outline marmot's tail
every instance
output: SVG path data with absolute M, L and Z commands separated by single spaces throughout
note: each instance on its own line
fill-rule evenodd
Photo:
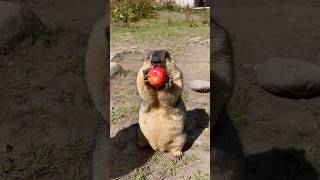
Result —
M 85 79 L 87 83 L 87 87 L 89 92 L 96 107 L 106 120 L 107 113 L 106 105 L 108 101 L 107 97 L 107 85 L 104 80 L 107 76 L 108 71 L 105 59 L 106 59 L 106 40 L 105 36 L 106 20 L 107 19 L 103 18 L 98 20 L 94 26 L 89 39 L 88 46 L 85 63 Z

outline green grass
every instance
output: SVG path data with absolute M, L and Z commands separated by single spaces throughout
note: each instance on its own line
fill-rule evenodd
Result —
M 167 166 L 167 168 L 171 176 L 175 176 L 177 172 L 178 168 L 180 168 L 184 166 L 187 166 L 194 162 L 196 160 L 197 160 L 196 156 L 192 154 L 193 155 L 187 155 L 185 154 L 179 162 L 177 159 L 174 159 L 170 160 Z
M 6 158 L 5 162 L 2 161 L 0 165 L 0 179 L 38 179 L 42 177 L 52 175 L 57 172 L 54 160 L 53 153 L 54 146 L 47 143 L 41 143 L 39 144 L 32 144 L 28 145 L 24 151 L 20 153 L 11 152 L 15 154 L 15 155 L 9 158 Z
M 47 47 L 51 47 L 53 43 L 54 43 L 57 41 L 58 37 L 59 34 L 64 31 L 64 30 L 63 26 L 59 25 L 55 25 L 55 26 L 49 28 L 43 27 L 33 27 L 33 29 L 29 38 L 31 41 L 32 45 L 34 45 L 36 41 L 40 41 L 44 43 L 46 46 Z
M 74 137 L 76 138 L 70 140 L 61 151 L 64 153 L 64 158 L 65 165 L 64 169 L 65 173 L 65 180 L 76 180 L 74 179 L 84 180 L 90 178 L 90 173 L 89 173 L 91 158 L 91 153 L 90 149 L 92 142 L 92 141 L 87 138 L 81 137 Z
M 197 170 L 195 174 L 193 175 L 192 180 L 209 180 L 209 174 L 205 173 L 205 174 L 200 171 L 202 170 Z
M 230 112 L 230 116 L 233 121 L 235 126 L 237 129 L 241 129 L 249 125 L 248 116 L 247 114 L 239 109 L 235 109 Z
M 120 120 L 124 118 L 127 118 L 131 120 L 132 121 L 137 121 L 138 117 L 138 115 L 139 107 L 134 105 L 133 106 L 127 107 L 120 107 L 112 110 L 111 113 L 111 124 L 116 124 Z
M 75 98 L 75 88 L 70 88 L 72 89 L 58 89 L 54 94 L 53 92 L 52 99 L 52 100 L 56 102 L 65 103 L 74 104 Z
M 244 89 L 241 89 L 239 88 L 236 94 L 232 98 L 230 106 L 228 107 L 230 116 L 236 128 L 239 130 L 249 125 L 249 118 L 248 109 L 248 105 L 251 101 L 251 97 L 248 96 L 248 88 Z
M 131 178 L 134 180 L 146 180 L 146 177 L 148 173 L 148 171 L 147 167 L 140 167 L 142 168 L 138 168 L 133 171 L 131 175 Z
M 47 112 L 47 107 L 46 107 L 42 105 L 34 105 L 20 110 L 18 111 L 16 116 L 18 117 L 22 117 L 28 115 L 41 115 Z
M 317 146 L 312 146 L 306 147 L 304 148 L 305 152 L 305 157 L 310 163 L 316 171 L 320 174 L 320 147 L 319 145 Z
M 177 16 L 182 16 L 180 14 L 169 12 L 164 12 L 165 15 L 162 15 L 157 18 L 148 19 L 133 23 L 128 26 L 122 26 L 115 23 L 111 23 L 111 46 L 122 45 L 120 44 L 135 45 L 150 45 L 148 44 L 157 45 L 155 42 L 171 42 L 171 47 L 179 43 L 186 43 L 185 39 L 192 36 L 199 36 L 209 38 L 209 26 L 205 24 L 201 23 L 200 19 L 192 22 L 188 21 L 183 18 Z
M 185 103 L 188 102 L 188 92 L 185 90 L 184 90 L 181 95 L 181 97 L 184 103 L 185 101 Z
M 85 137 L 76 136 L 68 141 L 64 146 L 60 147 L 48 142 L 35 143 L 27 144 L 22 150 L 18 150 L 12 147 L 10 150 L 0 154 L 0 180 L 13 179 L 29 180 L 42 179 L 49 179 L 53 176 L 65 180 L 85 180 L 90 179 L 91 157 L 91 151 L 92 141 Z

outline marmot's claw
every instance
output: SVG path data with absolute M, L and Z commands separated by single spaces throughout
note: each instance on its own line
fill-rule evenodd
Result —
M 183 153 L 180 151 L 176 151 L 178 152 L 174 152 L 172 153 L 176 161 L 180 161 L 182 158 L 183 157 Z
M 169 78 L 165 85 L 165 89 L 168 89 L 172 87 L 172 80 L 173 79 Z
M 146 77 L 148 73 L 151 69 L 152 68 L 146 68 L 148 69 L 144 69 L 143 72 L 144 77 Z

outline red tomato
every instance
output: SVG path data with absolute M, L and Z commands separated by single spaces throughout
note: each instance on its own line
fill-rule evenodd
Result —
M 148 74 L 148 80 L 150 85 L 155 88 L 158 88 L 162 86 L 166 83 L 167 79 L 167 75 L 165 69 L 159 66 L 157 66 L 153 68 L 148 72 L 147 76 Z

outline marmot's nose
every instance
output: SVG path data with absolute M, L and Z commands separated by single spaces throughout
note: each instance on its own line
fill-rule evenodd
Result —
M 154 64 L 160 64 L 161 62 L 160 58 L 156 57 L 152 58 L 151 62 Z

